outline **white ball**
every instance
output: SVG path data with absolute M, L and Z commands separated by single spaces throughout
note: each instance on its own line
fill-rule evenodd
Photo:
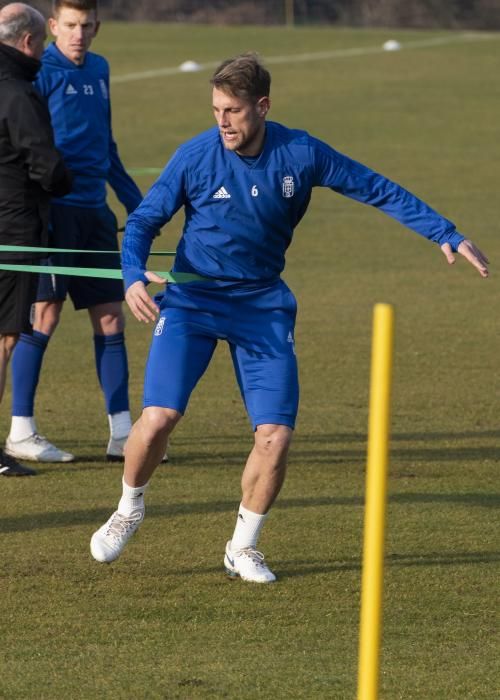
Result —
M 200 70 L 201 70 L 201 65 L 191 60 L 190 60 L 183 62 L 179 67 L 179 69 L 183 72 L 196 72 Z
M 396 51 L 401 49 L 401 44 L 396 40 L 390 39 L 392 40 L 388 40 L 382 45 L 383 50 L 388 51 Z

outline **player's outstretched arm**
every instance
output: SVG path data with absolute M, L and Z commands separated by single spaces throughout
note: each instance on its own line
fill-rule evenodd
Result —
M 131 311 L 137 320 L 147 323 L 150 321 L 155 321 L 159 311 L 158 307 L 147 292 L 145 284 L 141 281 L 137 281 L 131 285 L 127 290 L 125 296 L 126 301 Z M 153 272 L 145 272 L 146 278 L 151 282 L 155 282 L 161 284 L 165 284 L 165 279 L 161 277 Z
M 469 261 L 478 271 L 480 275 L 484 278 L 488 277 L 489 273 L 488 268 L 489 259 L 469 240 L 465 239 L 458 245 L 457 252 L 459 253 Z M 455 256 L 449 243 L 445 243 L 440 247 L 449 264 L 454 264 L 455 260 Z

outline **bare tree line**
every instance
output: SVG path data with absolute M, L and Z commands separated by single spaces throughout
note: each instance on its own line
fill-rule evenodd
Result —
M 283 24 L 288 20 L 298 25 L 309 24 L 329 24 L 343 26 L 472 29 L 500 29 L 500 0 L 212 0 L 208 2 L 200 0 L 100 0 L 102 18 L 126 21 L 148 21 L 187 22 L 219 24 Z M 50 12 L 50 0 L 35 0 L 31 3 L 46 14 Z M 0 7 L 6 4 L 5 0 L 0 0 Z

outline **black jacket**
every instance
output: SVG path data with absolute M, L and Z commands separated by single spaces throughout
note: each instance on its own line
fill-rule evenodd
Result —
M 46 246 L 50 196 L 64 196 L 71 190 L 71 173 L 65 166 L 62 157 L 55 147 L 49 112 L 44 100 L 31 84 L 41 66 L 40 62 L 9 46 L 0 43 L 0 244 L 9 245 Z M 0 252 L 0 261 L 38 257 L 30 253 L 4 253 Z

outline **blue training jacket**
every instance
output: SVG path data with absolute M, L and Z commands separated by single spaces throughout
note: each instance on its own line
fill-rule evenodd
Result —
M 63 55 L 53 42 L 45 50 L 42 59 L 42 67 L 34 85 L 47 99 L 57 147 L 64 156 L 65 162 L 75 176 L 72 192 L 63 198 L 52 200 L 57 203 L 93 208 L 103 206 L 106 200 L 106 181 L 110 185 L 129 214 L 135 209 L 142 199 L 141 192 L 126 171 L 119 157 L 116 144 L 112 137 L 109 83 L 109 67 L 107 61 L 97 54 L 87 53 L 83 65 L 77 65 Z
M 454 251 L 464 238 L 453 224 L 405 189 L 365 166 L 347 157 L 304 131 L 289 129 L 275 122 L 267 122 L 263 152 L 255 159 L 244 159 L 224 147 L 217 126 L 180 146 L 141 204 L 128 219 L 122 251 L 122 265 L 126 287 L 138 280 L 147 281 L 143 274 L 154 234 L 184 205 L 185 223 L 177 249 L 174 271 L 190 272 L 230 283 L 238 282 L 265 283 L 278 277 L 285 266 L 285 253 L 291 241 L 294 229 L 306 212 L 313 187 L 322 186 L 379 209 L 438 245 L 449 241 Z

